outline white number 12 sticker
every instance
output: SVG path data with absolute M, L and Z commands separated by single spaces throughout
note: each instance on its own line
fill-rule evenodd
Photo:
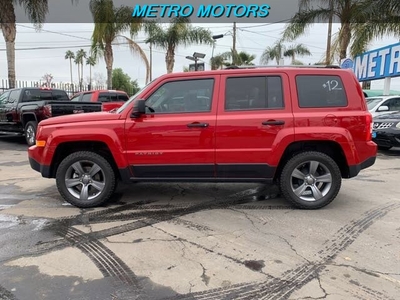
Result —
M 325 83 L 323 85 L 324 88 L 328 88 L 329 91 L 336 90 L 342 90 L 342 88 L 338 87 L 339 85 L 338 81 L 334 80 L 330 80 L 332 81 L 328 81 Z

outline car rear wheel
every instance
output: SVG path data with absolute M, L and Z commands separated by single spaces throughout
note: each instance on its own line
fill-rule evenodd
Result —
M 35 121 L 30 121 L 25 125 L 25 129 L 24 132 L 26 141 L 28 145 L 28 146 L 32 146 L 36 144 L 36 140 L 37 122 Z
M 79 151 L 68 156 L 62 161 L 57 170 L 56 177 L 56 181 L 57 187 L 61 195 L 65 200 L 73 205 L 81 208 L 96 207 L 106 202 L 111 197 L 115 190 L 116 184 L 116 178 L 115 173 L 109 162 L 104 158 L 96 153 L 85 151 Z
M 324 207 L 333 201 L 336 197 L 340 189 L 342 179 L 340 169 L 334 160 L 326 154 L 312 151 L 298 154 L 289 160 L 284 167 L 280 177 L 280 185 L 283 196 L 297 208 L 306 209 L 316 209 Z

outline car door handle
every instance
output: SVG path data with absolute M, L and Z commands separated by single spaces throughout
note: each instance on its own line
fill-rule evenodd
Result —
M 281 120 L 270 120 L 262 122 L 262 125 L 284 125 L 285 123 L 285 121 Z
M 191 128 L 196 127 L 204 128 L 209 126 L 209 124 L 207 123 L 201 123 L 196 122 L 188 124 L 187 123 L 187 127 Z

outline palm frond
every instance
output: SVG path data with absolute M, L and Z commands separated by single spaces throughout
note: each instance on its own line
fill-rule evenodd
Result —
M 141 59 L 145 64 L 146 68 L 146 84 L 149 82 L 150 78 L 150 64 L 148 60 L 147 56 L 143 50 L 140 46 L 140 45 L 136 43 L 136 42 L 129 38 L 124 36 L 118 36 L 118 38 L 122 38 L 123 39 L 127 42 L 130 49 L 133 54 L 138 54 Z
M 45 21 L 46 15 L 47 15 L 49 11 L 48 6 L 48 0 L 19 0 L 17 1 L 20 6 L 24 8 L 26 16 L 27 16 L 37 30 L 41 29 L 42 25 Z
M 293 17 L 290 22 L 285 28 L 282 35 L 282 40 L 287 41 L 291 41 L 297 38 L 305 33 L 307 29 L 315 23 L 320 22 L 327 22 L 328 19 L 331 13 L 330 9 L 320 8 L 318 9 L 310 9 L 298 12 Z

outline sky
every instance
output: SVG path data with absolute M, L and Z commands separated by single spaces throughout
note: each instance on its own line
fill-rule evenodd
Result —
M 36 31 L 30 23 L 17 23 L 16 52 L 16 72 L 17 80 L 30 81 L 38 81 L 46 74 L 50 73 L 54 77 L 53 82 L 70 82 L 70 70 L 69 61 L 64 59 L 66 50 L 76 51 L 82 48 L 89 53 L 90 49 L 90 39 L 94 25 L 90 23 L 81 24 L 55 23 L 45 23 L 41 31 Z M 259 65 L 259 59 L 266 47 L 271 46 L 280 38 L 285 24 L 258 23 L 237 23 L 237 41 L 236 46 L 238 51 L 243 51 L 256 56 L 254 63 Z M 326 47 L 327 24 L 314 24 L 305 34 L 293 43 L 301 43 L 307 46 L 313 55 L 297 58 L 306 64 L 319 62 L 324 55 Z M 122 68 L 133 80 L 137 79 L 140 87 L 145 85 L 145 68 L 143 63 L 137 55 L 133 55 L 126 45 L 115 45 L 114 50 L 114 68 Z M 193 26 L 199 26 L 207 28 L 215 35 L 220 34 L 226 35 L 217 41 L 214 51 L 215 55 L 231 50 L 233 40 L 231 35 L 233 23 L 194 23 Z M 180 72 L 192 62 L 185 58 L 196 52 L 205 53 L 206 69 L 210 69 L 209 63 L 213 50 L 211 46 L 193 45 L 189 47 L 178 47 L 176 52 L 174 72 Z M 166 73 L 165 58 L 165 53 L 163 49 L 153 48 L 153 79 Z M 4 39 L 0 37 L 0 89 L 2 79 L 7 79 L 7 65 Z M 371 50 L 399 42 L 399 38 L 388 37 L 373 42 L 369 48 Z M 100 74 L 106 79 L 106 69 L 104 60 L 100 59 L 97 64 L 92 70 L 93 78 Z M 133 39 L 141 45 L 149 58 L 149 47 L 144 42 L 146 37 L 144 33 L 140 33 Z M 393 78 L 391 84 L 391 89 L 400 91 L 400 78 Z M 383 80 L 372 81 L 371 89 L 383 89 Z M 78 71 L 74 64 L 73 69 L 73 78 L 77 80 Z M 89 77 L 89 68 L 85 65 L 84 78 Z M 337 32 L 339 24 L 333 24 L 333 31 Z M 57 49 L 42 49 L 47 47 L 57 47 Z M 288 57 L 284 63 L 290 64 Z

